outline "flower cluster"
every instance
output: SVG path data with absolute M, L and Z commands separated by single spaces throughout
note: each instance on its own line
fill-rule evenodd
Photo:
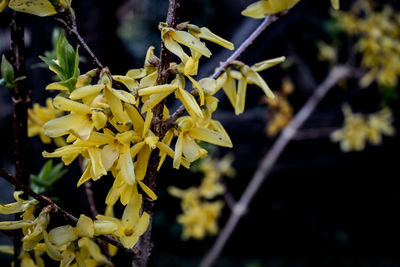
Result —
M 228 155 L 219 161 L 208 157 L 202 160 L 198 170 L 203 173 L 204 177 L 202 179 L 201 184 L 197 187 L 191 187 L 184 190 L 173 187 L 169 187 L 169 193 L 176 197 L 181 198 L 181 207 L 183 211 L 183 214 L 179 215 L 177 220 L 183 227 L 183 239 L 195 238 L 196 239 L 202 239 L 207 235 L 215 235 L 218 231 L 218 225 L 217 221 L 223 207 L 223 202 L 220 200 L 215 200 L 216 197 L 223 195 L 226 191 L 225 185 L 220 182 L 224 176 L 233 177 L 235 176 L 235 171 L 232 167 L 233 156 Z
M 345 119 L 343 128 L 332 133 L 331 138 L 333 142 L 340 142 L 340 146 L 343 152 L 356 151 L 360 151 L 364 149 L 367 142 L 373 145 L 379 145 L 382 141 L 382 135 L 392 136 L 395 134 L 395 130 L 392 125 L 393 119 L 391 111 L 387 108 L 375 113 L 365 116 L 359 113 L 353 113 L 350 106 L 346 105 L 342 107 Z
M 195 80 L 201 56 L 210 57 L 211 53 L 201 40 L 209 40 L 229 49 L 233 49 L 233 44 L 214 34 L 206 28 L 184 23 L 172 28 L 164 23 L 160 23 L 161 36 L 166 48 L 179 58 L 181 62 L 172 62 L 168 70 L 174 77 L 168 84 L 157 84 L 158 70 L 156 65 L 153 46 L 148 49 L 143 68 L 130 70 L 124 75 L 112 75 L 108 69 L 94 70 L 79 76 L 78 61 L 78 51 L 73 49 L 62 36 L 57 46 L 57 59 L 41 58 L 58 77 L 58 81 L 48 85 L 45 89 L 61 91 L 52 101 L 48 100 L 46 108 L 37 106 L 29 113 L 31 135 L 40 134 L 45 142 L 50 141 L 46 137 L 67 141 L 53 152 L 43 152 L 43 156 L 49 158 L 61 158 L 65 165 L 70 165 L 78 156 L 83 159 L 83 174 L 77 182 L 78 187 L 90 179 L 96 181 L 110 173 L 115 180 L 106 197 L 105 202 L 111 209 L 118 201 L 128 209 L 132 205 L 141 206 L 142 192 L 155 201 L 157 196 L 144 180 L 148 171 L 150 157 L 152 153 L 158 153 L 160 158 L 158 170 L 168 156 L 172 158 L 174 169 L 182 166 L 189 168 L 191 163 L 206 156 L 207 151 L 201 148 L 200 141 L 226 147 L 232 147 L 231 140 L 220 122 L 212 118 L 213 112 L 217 109 L 218 99 L 213 95 L 223 88 L 230 99 L 237 115 L 243 113 L 247 83 L 255 84 L 262 88 L 269 97 L 275 97 L 266 83 L 258 73 L 283 61 L 284 57 L 263 61 L 250 67 L 236 60 L 224 74 L 216 79 L 210 78 Z M 147 224 L 143 222 L 132 225 L 136 219 L 124 218 L 123 222 L 129 221 L 129 225 L 119 225 L 117 230 L 113 228 L 107 228 L 101 234 L 112 234 L 128 247 L 134 246 L 139 236 L 146 230 Z M 164 104 L 161 122 L 153 115 L 153 109 L 171 94 L 183 104 L 188 115 L 179 117 L 170 124 L 171 117 L 168 108 Z M 154 128 L 154 123 L 162 123 L 165 132 L 161 133 Z M 134 234 L 135 238 L 125 241 L 124 232 Z M 191 93 L 186 90 L 189 84 L 193 89 Z M 212 210 L 219 210 L 214 204 Z M 147 218 L 144 211 L 141 218 Z M 99 220 L 107 220 L 100 215 Z M 108 215 L 107 221 L 112 221 Z
M 376 80 L 381 87 L 395 87 L 398 83 L 398 77 L 400 74 L 400 15 L 389 6 L 385 6 L 381 11 L 376 11 L 366 1 L 360 0 L 354 4 L 351 12 L 341 12 L 337 14 L 337 18 L 342 25 L 344 30 L 351 35 L 359 37 L 356 48 L 362 55 L 361 65 L 369 70 L 369 72 L 365 75 L 361 81 L 361 85 L 365 87 Z
M 162 22 L 159 26 L 163 47 L 171 52 L 175 61 L 169 62 L 166 71 L 163 65 L 163 54 L 160 60 L 154 54 L 154 47 L 149 47 L 142 68 L 129 70 L 125 75 L 113 75 L 108 68 L 94 69 L 84 74 L 80 74 L 78 46 L 75 50 L 61 34 L 52 57 L 40 57 L 55 75 L 56 81 L 47 85 L 45 89 L 58 91 L 58 95 L 46 101 L 45 108 L 36 104 L 29 111 L 29 136 L 39 135 L 43 143 L 55 142 L 58 148 L 53 151 L 41 153 L 45 158 L 60 158 L 66 166 L 79 159 L 83 173 L 76 181 L 78 187 L 90 180 L 97 181 L 107 176 L 114 181 L 105 199 L 107 209 L 104 215 L 99 215 L 93 220 L 82 214 L 76 226 L 66 225 L 48 230 L 50 206 L 42 208 L 39 215 L 35 216 L 35 210 L 39 208 L 37 202 L 16 197 L 17 202 L 0 207 L 0 213 L 22 213 L 22 221 L 0 222 L 0 230 L 23 229 L 23 250 L 19 258 L 28 266 L 39 265 L 43 251 L 52 259 L 62 262 L 60 266 L 71 266 L 75 260 L 77 266 L 110 264 L 102 254 L 93 239 L 100 235 L 110 235 L 119 240 L 125 248 L 133 248 L 148 228 L 150 218 L 142 206 L 144 199 L 157 200 L 153 183 L 148 183 L 149 166 L 159 171 L 167 156 L 173 158 L 173 167 L 179 169 L 181 165 L 187 169 L 195 161 L 208 155 L 199 143 L 204 142 L 225 147 L 232 147 L 232 143 L 222 124 L 213 118 L 213 114 L 218 108 L 218 100 L 214 95 L 222 89 L 228 97 L 237 115 L 244 113 L 247 85 L 254 84 L 260 87 L 269 98 L 275 97 L 259 72 L 285 61 L 284 57 L 268 60 L 249 66 L 239 61 L 230 62 L 219 77 L 196 79 L 201 58 L 213 55 L 204 42 L 209 41 L 233 51 L 233 44 L 213 33 L 208 29 L 184 22 L 174 27 Z M 187 194 L 183 191 L 175 190 L 183 198 L 185 214 L 179 220 L 192 230 L 186 230 L 184 236 L 201 238 L 205 233 L 217 233 L 216 220 L 222 208 L 222 201 L 208 201 L 224 193 L 225 188 L 220 181 L 221 175 L 233 175 L 230 158 L 219 163 L 209 160 L 204 161 L 201 168 L 205 177 L 200 187 Z M 17 11 L 40 16 L 49 16 L 66 11 L 72 21 L 71 0 L 50 1 L 46 0 L 2 0 L 0 4 L 1 11 L 7 6 Z M 166 99 L 173 97 L 184 106 L 184 112 L 178 116 L 170 115 Z M 114 218 L 113 208 L 116 203 L 122 204 L 125 208 L 121 219 Z M 294 6 L 297 0 L 273 8 L 284 9 Z M 152 156 L 160 159 L 158 165 L 150 164 Z M 202 223 L 198 218 L 205 214 Z
M 273 137 L 277 135 L 277 134 L 289 124 L 292 119 L 293 115 L 293 108 L 288 100 L 288 96 L 294 91 L 294 85 L 288 77 L 283 79 L 282 84 L 281 92 L 274 92 L 276 97 L 274 99 L 268 98 L 264 98 L 264 102 L 268 104 L 268 109 L 267 116 L 268 122 L 265 130 L 268 136 Z
M 0 205 L 0 214 L 12 214 L 21 213 L 22 220 L 16 221 L 8 221 L 0 222 L 0 229 L 5 230 L 9 230 L 22 229 L 23 235 L 23 249 L 20 256 L 22 262 L 26 261 L 28 266 L 39 266 L 38 261 L 42 261 L 40 257 L 45 251 L 52 260 L 60 261 L 60 266 L 70 266 L 74 260 L 81 266 L 113 265 L 108 260 L 101 252 L 99 246 L 93 241 L 93 237 L 105 234 L 110 234 L 117 238 L 127 248 L 132 248 L 137 242 L 139 238 L 146 230 L 149 224 L 149 215 L 144 211 L 140 216 L 140 211 L 142 203 L 142 197 L 135 189 L 131 196 L 131 201 L 128 203 L 120 220 L 113 216 L 112 207 L 108 207 L 108 213 L 106 210 L 106 215 L 98 215 L 95 221 L 84 215 L 81 215 L 75 227 L 68 225 L 61 226 L 54 228 L 49 231 L 47 230 L 50 219 L 51 205 L 42 209 L 39 215 L 35 218 L 35 213 L 38 203 L 36 200 L 24 200 L 20 198 L 22 191 L 18 191 L 13 194 L 16 202 L 5 205 Z M 35 260 L 30 258 L 30 251 L 34 252 Z M 29 263 L 34 261 L 37 265 L 29 265 Z M 81 265 L 82 261 L 86 264 Z

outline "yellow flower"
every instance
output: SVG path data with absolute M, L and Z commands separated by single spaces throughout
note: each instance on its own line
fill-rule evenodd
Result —
M 250 5 L 243 11 L 242 10 L 242 15 L 258 19 L 263 18 L 269 15 L 275 14 L 291 8 L 299 2 L 301 0 L 261 0 L 263 1 L 258 1 Z
M 81 99 L 85 102 L 89 102 L 97 96 L 102 92 L 110 108 L 111 112 L 116 119 L 118 123 L 125 124 L 129 122 L 129 119 L 126 113 L 123 109 L 122 101 L 132 104 L 136 104 L 136 100 L 134 96 L 130 93 L 122 90 L 112 89 L 112 78 L 107 70 L 103 70 L 100 76 L 99 84 L 95 85 L 89 85 L 81 87 L 76 89 L 71 93 L 69 97 L 73 100 L 77 100 Z M 127 80 L 122 80 L 125 82 Z
M 39 135 L 42 142 L 46 144 L 51 143 L 51 139 L 45 133 L 44 124 L 49 121 L 57 118 L 62 115 L 62 112 L 54 108 L 51 97 L 46 100 L 46 105 L 47 106 L 43 107 L 38 104 L 34 104 L 32 109 L 28 109 L 28 136 L 31 137 Z M 62 146 L 66 145 L 64 139 L 60 137 L 55 137 L 54 141 L 58 146 Z
M 133 191 L 131 199 L 127 206 L 125 208 L 121 220 L 115 219 L 117 218 L 102 215 L 98 215 L 97 218 L 98 220 L 94 222 L 95 234 L 111 234 L 120 240 L 123 246 L 127 248 L 132 248 L 137 242 L 140 236 L 144 234 L 148 227 L 149 223 L 149 216 L 145 211 L 140 216 L 140 211 L 142 204 L 142 195 L 138 194 L 137 192 Z
M 164 23 L 160 23 L 159 28 L 161 32 L 161 37 L 164 44 L 167 49 L 174 54 L 179 57 L 184 64 L 189 60 L 189 56 L 184 52 L 182 48 L 179 44 L 184 45 L 209 58 L 211 54 L 210 50 L 198 39 L 189 33 L 188 32 L 176 30 L 172 28 L 168 27 L 168 25 Z
M 197 144 L 195 140 L 203 141 L 217 145 L 227 147 L 232 147 L 231 141 L 227 135 L 216 130 L 203 127 L 196 126 L 196 122 L 193 118 L 188 116 L 184 116 L 177 120 L 178 127 L 177 132 L 178 138 L 175 147 L 175 152 L 173 164 L 173 168 L 178 168 L 182 163 L 182 153 L 191 163 L 199 158 L 204 157 L 207 153 L 207 151 L 203 149 Z
M 344 152 L 353 151 L 358 151 L 363 150 L 367 141 L 368 141 L 373 145 L 377 145 L 381 143 L 382 135 L 394 136 L 395 130 L 391 124 L 393 120 L 391 111 L 387 109 L 384 109 L 376 113 L 370 115 L 366 117 L 361 114 L 356 114 L 352 113 L 351 109 L 347 104 L 343 108 L 345 116 L 345 120 L 343 128 L 332 133 L 331 138 L 333 142 L 340 142 L 341 148 Z
M 107 117 L 102 110 L 98 109 L 91 108 L 90 106 L 74 101 L 68 99 L 57 95 L 53 102 L 54 106 L 59 110 L 64 111 L 69 111 L 70 114 L 51 120 L 44 124 L 45 134 L 51 137 L 59 137 L 68 134 L 72 134 L 79 138 L 87 141 L 94 127 L 98 130 L 102 129 L 105 125 L 107 121 Z
M 339 10 L 340 6 L 340 1 L 338 0 L 331 0 L 331 3 L 334 9 Z

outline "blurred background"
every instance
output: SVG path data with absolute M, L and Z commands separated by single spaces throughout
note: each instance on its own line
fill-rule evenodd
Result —
M 274 266 L 400 266 L 400 191 L 399 171 L 398 167 L 400 140 L 397 135 L 384 138 L 379 146 L 367 144 L 362 151 L 342 152 L 339 144 L 331 141 L 330 134 L 343 126 L 342 104 L 349 103 L 354 111 L 367 114 L 376 112 L 384 106 L 391 108 L 394 118 L 393 127 L 399 130 L 399 103 L 397 82 L 388 89 L 375 82 L 364 88 L 359 85 L 359 80 L 351 79 L 341 83 L 331 91 L 300 130 L 279 159 L 226 246 L 216 266 Z M 249 65 L 266 59 L 287 56 L 287 62 L 260 74 L 275 92 L 290 85 L 294 92 L 285 96 L 295 114 L 326 76 L 333 65 L 349 62 L 359 67 L 362 57 L 354 47 L 358 37 L 346 34 L 328 0 L 322 1 L 302 0 L 287 15 L 268 28 L 239 59 Z M 129 69 L 142 67 L 147 48 L 151 45 L 156 47 L 155 55 L 159 55 L 160 39 L 158 23 L 165 20 L 168 4 L 166 0 L 105 0 L 72 1 L 81 34 L 103 64 L 109 67 L 113 74 L 125 74 Z M 228 99 L 221 95 L 219 109 L 215 116 L 223 125 L 232 139 L 233 149 L 219 149 L 212 154 L 217 158 L 229 152 L 233 154 L 236 177 L 225 182 L 232 199 L 239 199 L 263 156 L 272 145 L 278 133 L 268 135 L 266 128 L 272 120 L 269 104 L 265 102 L 262 90 L 252 85 L 248 90 L 245 113 L 236 117 Z M 201 175 L 184 169 L 172 170 L 172 161 L 168 158 L 159 175 L 156 193 L 159 197 L 157 201 L 152 236 L 154 246 L 149 266 L 196 266 L 215 240 L 215 236 L 208 236 L 202 240 L 181 240 L 182 228 L 175 218 L 181 213 L 180 200 L 169 195 L 166 188 L 172 185 L 183 188 L 199 184 Z M 178 14 L 180 22 L 188 21 L 199 26 L 206 26 L 215 33 L 238 46 L 262 21 L 241 16 L 240 12 L 254 1 L 246 0 L 185 0 Z M 26 15 L 26 34 L 28 82 L 32 91 L 31 102 L 44 104 L 46 98 L 55 94 L 44 89 L 52 77 L 48 69 L 40 67 L 38 56 L 52 49 L 51 36 L 56 23 L 52 17 L 42 18 Z M 76 189 L 76 183 L 80 176 L 78 163 L 74 162 L 65 176 L 55 184 L 54 193 L 64 207 L 76 215 L 89 211 L 83 188 Z M 0 129 L 1 143 L 0 158 L 1 166 L 11 171 L 13 167 L 12 155 L 12 104 L 7 90 L 0 87 Z M 203 60 L 198 77 L 207 77 L 232 53 L 208 42 L 213 57 Z M 37 174 L 45 162 L 41 155 L 42 150 L 53 151 L 53 145 L 43 145 L 36 136 L 27 152 L 30 156 L 32 173 Z M 0 53 L 8 55 L 10 39 L 8 28 L 11 11 L 7 9 L 0 17 Z M 104 177 L 101 183 L 93 183 L 100 210 L 104 209 L 103 199 L 112 182 L 111 177 Z M 11 186 L 0 179 L 0 203 L 12 202 Z M 400 1 L 375 0 L 375 9 L 380 10 L 389 4 L 398 15 Z M 230 212 L 226 204 L 218 224 L 223 227 Z M 354 1 L 346 0 L 341 2 L 341 10 L 348 12 Z M 89 59 L 80 65 L 81 73 L 92 69 Z M 333 53 L 331 57 L 320 56 L 325 45 Z M 0 243 L 10 244 L 9 237 L 1 234 Z M 8 264 L 11 258 L 1 254 L 1 264 Z M 400 18 L 398 24 L 397 40 L 400 40 Z M 88 56 L 81 50 L 82 57 Z

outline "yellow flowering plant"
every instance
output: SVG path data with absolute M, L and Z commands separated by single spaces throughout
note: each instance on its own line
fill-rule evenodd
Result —
M 46 146 L 42 154 L 45 159 L 51 158 L 38 175 L 31 175 L 31 184 L 21 166 L 14 176 L 1 169 L 1 175 L 16 185 L 15 203 L 0 204 L 0 214 L 15 214 L 15 219 L 0 222 L 0 230 L 16 230 L 15 248 L 3 247 L 0 251 L 14 254 L 14 266 L 45 266 L 48 257 L 63 266 L 114 266 L 113 257 L 119 252 L 129 254 L 134 266 L 146 266 L 151 249 L 150 237 L 154 203 L 159 197 L 156 187 L 158 173 L 164 165 L 170 164 L 174 169 L 191 168 L 196 163 L 203 177 L 199 185 L 183 189 L 170 185 L 167 192 L 181 200 L 182 214 L 176 218 L 183 228 L 182 239 L 201 239 L 219 232 L 218 221 L 224 205 L 222 197 L 227 194 L 227 189 L 221 178 L 234 176 L 233 159 L 228 156 L 220 160 L 212 159 L 205 148 L 208 144 L 231 149 L 234 145 L 227 130 L 215 115 L 219 107 L 218 94 L 225 94 L 235 114 L 239 115 L 245 112 L 247 91 L 250 84 L 260 88 L 265 95 L 264 102 L 268 104 L 270 122 L 266 130 L 272 138 L 282 131 L 282 136 L 290 139 L 295 131 L 290 127 L 295 113 L 287 98 L 295 87 L 288 78 L 284 80 L 281 92 L 273 91 L 260 73 L 284 62 L 287 58 L 282 56 L 260 61 L 254 64 L 237 59 L 260 32 L 249 36 L 227 61 L 221 63 L 212 76 L 200 78 L 198 74 L 201 64 L 213 55 L 211 43 L 229 50 L 235 50 L 233 43 L 213 33 L 210 29 L 187 22 L 178 23 L 176 13 L 179 3 L 175 0 L 170 0 L 167 20 L 158 24 L 162 44 L 159 58 L 154 54 L 155 46 L 149 46 L 142 66 L 117 73 L 100 62 L 79 34 L 72 2 L 65 0 L 0 0 L 0 13 L 7 7 L 16 11 L 42 17 L 54 17 L 80 45 L 72 46 L 64 34 L 60 34 L 53 52 L 40 57 L 54 77 L 54 81 L 43 87 L 56 95 L 47 99 L 44 107 L 36 103 L 28 109 L 29 93 L 23 89 L 26 78 L 12 59 L 12 64 L 3 56 L 1 67 L 1 84 L 8 88 L 16 103 L 24 102 L 25 122 L 23 137 L 39 137 L 43 144 L 56 144 L 57 148 Z M 333 133 L 332 140 L 340 143 L 343 151 L 361 150 L 367 141 L 375 145 L 380 143 L 383 135 L 393 135 L 392 116 L 388 109 L 366 116 L 352 113 L 350 107 L 344 107 L 345 123 L 343 128 Z M 66 172 L 61 168 L 78 162 L 82 172 L 80 176 L 68 175 L 68 181 L 85 188 L 92 215 L 80 214 L 77 219 L 52 200 L 44 196 Z M 298 4 L 301 0 L 263 0 L 254 2 L 241 13 L 245 16 L 265 19 L 262 26 L 266 27 Z M 380 66 L 365 76 L 364 81 L 373 78 L 385 84 L 397 82 L 396 68 L 385 70 L 380 61 L 377 65 L 377 54 L 362 59 L 366 67 Z M 92 183 L 100 186 L 107 191 L 102 201 L 107 207 L 103 213 L 98 212 L 91 190 Z M 80 54 L 83 49 L 94 63 L 93 69 L 81 74 Z M 373 48 L 378 44 L 368 38 L 357 44 L 361 53 Z M 373 21 L 383 22 L 382 32 L 392 34 L 397 30 L 377 14 Z M 322 44 L 321 58 L 333 59 L 337 52 Z M 350 18 L 346 18 L 355 34 L 367 29 L 371 21 L 359 29 Z M 247 204 L 231 208 L 233 213 L 243 216 Z M 63 224 L 53 218 L 53 213 L 60 213 L 66 219 Z M 396 44 L 391 38 L 386 43 L 390 51 Z M 339 10 L 339 0 L 331 0 L 332 7 Z M 63 161 L 54 165 L 52 159 Z M 16 162 L 21 162 L 17 152 Z M 390 61 L 391 66 L 397 63 Z
M 113 178 L 113 182 L 104 201 L 108 205 L 105 214 L 92 214 L 92 219 L 82 213 L 78 219 L 62 210 L 68 221 L 66 225 L 56 226 L 50 224 L 51 214 L 61 210 L 53 201 L 43 196 L 64 173 L 60 164 L 53 166 L 52 161 L 48 161 L 38 176 L 32 176 L 32 188 L 20 183 L 19 188 L 37 200 L 22 198 L 19 190 L 15 195 L 16 202 L 0 206 L 0 214 L 22 214 L 19 220 L 0 222 L 0 230 L 21 230 L 22 249 L 19 255 L 14 255 L 14 263 L 23 266 L 44 266 L 43 255 L 60 262 L 60 266 L 85 266 L 112 265 L 110 256 L 115 255 L 117 247 L 134 255 L 139 248 L 139 241 L 145 237 L 151 222 L 152 210 L 147 207 L 158 198 L 155 191 L 156 175 L 168 155 L 172 160 L 172 166 L 178 170 L 181 166 L 188 168 L 194 162 L 208 155 L 201 142 L 229 148 L 234 146 L 222 123 L 215 119 L 213 114 L 218 108 L 217 92 L 223 91 L 228 97 L 237 115 L 244 113 L 247 85 L 254 84 L 261 88 L 269 99 L 275 97 L 270 88 L 259 73 L 284 61 L 285 56 L 262 61 L 251 66 L 235 59 L 231 60 L 213 76 L 201 79 L 197 77 L 199 66 L 203 59 L 212 57 L 212 52 L 207 46 L 209 42 L 234 51 L 234 45 L 206 28 L 186 22 L 178 24 L 176 18 L 177 1 L 171 1 L 166 22 L 161 22 L 158 27 L 161 33 L 162 49 L 160 59 L 154 55 L 154 46 L 148 47 L 143 67 L 129 70 L 124 74 L 115 74 L 100 62 L 80 36 L 76 26 L 76 18 L 70 1 L 58 0 L 12 0 L 0 2 L 0 12 L 8 7 L 16 11 L 43 17 L 54 16 L 67 32 L 76 37 L 80 45 L 73 47 L 60 31 L 53 51 L 40 58 L 55 76 L 55 81 L 48 84 L 44 89 L 58 93 L 55 97 L 47 99 L 45 107 L 35 103 L 32 108 L 26 108 L 27 118 L 27 137 L 39 136 L 44 144 L 55 143 L 59 148 L 41 153 L 46 158 L 60 158 L 66 166 L 78 160 L 82 170 L 81 178 L 68 177 L 79 186 L 93 182 L 100 183 L 108 176 Z M 183 237 L 203 238 L 206 234 L 216 234 L 218 230 L 217 219 L 223 206 L 222 201 L 210 201 L 227 190 L 220 180 L 223 175 L 233 176 L 230 157 L 219 162 L 208 158 L 202 161 L 200 169 L 206 175 L 198 188 L 186 190 L 171 188 L 172 194 L 183 199 L 182 206 L 184 213 L 178 220 L 185 226 Z M 19 97 L 22 77 L 3 56 L 1 84 L 5 85 L 15 97 Z M 96 68 L 82 74 L 79 65 L 79 54 L 81 47 L 91 56 Z M 287 1 L 281 5 L 275 1 L 267 1 L 265 14 L 275 14 L 292 7 L 299 1 Z M 167 98 L 179 102 L 182 106 L 172 114 L 166 104 Z M 114 205 L 123 205 L 124 209 L 121 219 L 115 218 Z M 105 240 L 116 246 L 103 246 L 96 238 Z M 147 260 L 147 251 L 141 251 L 143 260 Z M 4 176 L 14 181 L 14 177 L 4 172 Z

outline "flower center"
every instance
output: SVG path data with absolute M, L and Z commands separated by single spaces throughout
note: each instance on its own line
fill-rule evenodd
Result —
M 131 236 L 133 233 L 133 229 L 128 228 L 127 227 L 124 231 L 125 236 Z

